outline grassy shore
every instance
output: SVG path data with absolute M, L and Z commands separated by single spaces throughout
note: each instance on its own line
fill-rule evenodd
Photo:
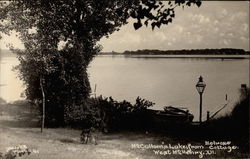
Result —
M 142 144 L 146 145 L 150 144 L 159 145 L 186 145 L 190 144 L 199 146 L 200 145 L 204 145 L 204 141 L 194 141 L 187 138 L 183 138 L 180 136 L 175 136 L 170 133 L 157 133 L 141 131 L 139 132 L 132 132 L 126 131 L 106 134 L 96 133 L 98 145 L 90 144 L 80 144 L 80 133 L 82 131 L 68 128 L 53 128 L 45 129 L 43 133 L 40 132 L 38 116 L 32 107 L 25 102 L 20 102 L 18 103 L 10 104 L 2 103 L 0 106 L 0 152 L 5 153 L 7 147 L 25 144 L 29 148 L 38 150 L 40 153 L 31 153 L 31 155 L 22 157 L 22 158 L 33 159 L 100 159 L 118 159 L 116 158 L 122 159 L 135 158 L 139 159 L 170 158 L 199 158 L 199 154 L 187 155 L 181 155 L 155 154 L 154 149 L 138 148 L 132 147 L 133 144 Z M 231 152 L 230 153 L 224 150 L 215 150 L 215 154 L 201 156 L 204 158 L 247 158 L 247 154 L 241 153 L 238 149 Z

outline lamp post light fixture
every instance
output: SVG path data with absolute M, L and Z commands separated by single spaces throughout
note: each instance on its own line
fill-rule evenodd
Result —
M 202 119 L 202 95 L 205 89 L 206 85 L 204 81 L 203 82 L 203 77 L 201 76 L 200 75 L 199 80 L 196 85 L 196 88 L 200 96 L 200 112 L 199 121 L 201 125 Z

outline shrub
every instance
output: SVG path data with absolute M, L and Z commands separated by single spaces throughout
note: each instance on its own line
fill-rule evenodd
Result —
M 100 96 L 96 98 L 90 98 L 81 109 L 81 111 L 78 110 L 76 113 L 73 112 L 76 110 L 72 110 L 72 114 L 76 114 L 71 119 L 68 123 L 72 126 L 77 127 L 84 129 L 89 129 L 90 127 L 94 127 L 104 132 L 110 131 L 114 131 L 122 129 L 129 129 L 134 128 L 139 129 L 143 127 L 143 123 L 145 116 L 144 110 L 154 105 L 154 103 L 144 99 L 137 97 L 135 104 L 131 104 L 131 103 L 125 100 L 121 102 L 116 101 L 112 97 L 106 98 Z M 88 109 L 82 109 L 86 107 Z

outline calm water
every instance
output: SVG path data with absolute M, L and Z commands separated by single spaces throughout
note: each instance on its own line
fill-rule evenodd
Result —
M 195 116 L 195 120 L 198 120 L 199 106 L 199 96 L 195 87 L 199 76 L 202 75 L 207 86 L 203 95 L 203 118 L 205 119 L 207 110 L 212 114 L 221 107 L 222 107 L 225 102 L 225 96 L 227 93 L 229 104 L 226 109 L 219 114 L 224 114 L 232 109 L 232 105 L 239 99 L 239 91 L 240 85 L 244 83 L 249 86 L 249 59 L 230 59 L 226 60 L 216 59 L 186 58 L 159 58 L 149 57 L 145 58 L 139 57 L 134 57 L 126 58 L 122 56 L 118 56 L 114 57 L 110 56 L 99 56 L 94 59 L 89 68 L 89 75 L 92 88 L 97 85 L 96 95 L 111 96 L 117 100 L 126 100 L 134 102 L 137 96 L 150 100 L 156 103 L 153 109 L 159 109 L 169 105 L 188 108 Z M 15 78 L 16 74 L 11 71 L 12 66 L 18 64 L 17 58 L 12 57 L 3 57 L 1 60 L 1 73 L 0 84 L 2 84 L 0 91 L 1 97 L 8 101 L 20 99 L 20 93 L 23 91 L 22 82 Z

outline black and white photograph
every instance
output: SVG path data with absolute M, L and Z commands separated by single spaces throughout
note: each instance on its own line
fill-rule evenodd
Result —
M 249 30 L 250 8 L 250 1 L 171 0 L 167 1 L 159 0 L 0 0 L 0 159 L 203 159 L 219 159 L 223 158 L 238 159 L 246 159 L 250 157 L 249 141 L 250 93 L 250 34 Z

